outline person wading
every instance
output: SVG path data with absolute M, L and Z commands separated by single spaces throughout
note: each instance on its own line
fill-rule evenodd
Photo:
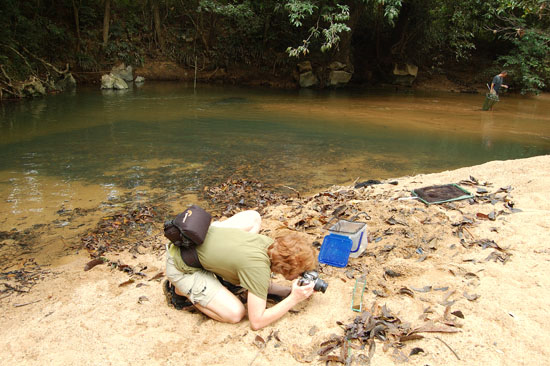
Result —
M 508 87 L 509 86 L 503 84 L 504 78 L 508 75 L 507 71 L 503 71 L 497 75 L 495 75 L 492 81 L 490 89 L 490 93 L 493 94 L 498 95 L 499 93 L 500 88 L 502 87 L 507 89 Z

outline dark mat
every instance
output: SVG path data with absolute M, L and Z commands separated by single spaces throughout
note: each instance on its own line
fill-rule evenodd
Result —
M 427 204 L 435 204 L 459 200 L 471 198 L 473 197 L 469 192 L 459 186 L 455 184 L 449 184 L 445 185 L 432 186 L 416 189 L 411 192 L 423 202 Z

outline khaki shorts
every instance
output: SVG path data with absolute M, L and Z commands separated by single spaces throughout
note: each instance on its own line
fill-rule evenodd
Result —
M 173 258 L 167 253 L 166 270 L 166 274 L 170 282 L 175 286 L 179 293 L 183 294 L 188 297 L 193 304 L 197 303 L 206 308 L 208 304 L 223 286 L 213 273 L 203 269 L 193 270 L 187 273 L 182 272 L 176 268 Z

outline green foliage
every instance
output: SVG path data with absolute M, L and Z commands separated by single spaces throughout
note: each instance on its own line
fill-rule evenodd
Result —
M 453 59 L 457 62 L 461 62 L 468 61 L 472 53 L 476 48 L 476 41 L 482 32 L 487 20 L 484 16 L 490 6 L 485 0 L 445 0 L 441 2 L 438 2 L 439 6 L 432 2 L 432 7 L 426 15 L 426 20 L 428 31 L 425 33 L 422 45 L 420 48 L 423 54 L 428 55 L 436 51 L 439 57 Z
M 366 4 L 374 6 L 374 8 L 382 10 L 383 18 L 391 27 L 395 26 L 395 23 L 398 18 L 401 9 L 403 4 L 403 0 L 366 0 Z
M 302 21 L 307 18 L 313 15 L 317 10 L 318 6 L 310 1 L 293 0 L 289 0 L 285 5 L 286 10 L 288 10 L 289 14 L 289 19 L 290 23 L 296 27 L 300 27 L 303 25 Z
M 499 57 L 498 62 L 502 64 L 509 72 L 515 83 L 520 86 L 522 94 L 533 93 L 537 94 L 544 89 L 550 84 L 550 36 L 531 30 L 526 30 L 522 37 L 511 39 L 515 47 L 509 54 Z
M 113 61 L 121 61 L 128 65 L 140 66 L 143 64 L 144 58 L 140 48 L 136 44 L 132 43 L 127 40 L 116 40 L 108 43 L 104 49 L 106 56 Z
M 497 61 L 509 70 L 515 84 L 519 86 L 522 94 L 531 93 L 538 94 L 541 90 L 548 89 L 550 82 L 550 0 L 498 0 L 492 15 L 497 21 L 492 28 L 496 36 L 511 43 L 512 47 L 509 53 L 500 56 Z
M 118 61 L 140 66 L 146 57 L 171 59 L 193 65 L 197 57 L 203 70 L 239 63 L 256 66 L 275 72 L 275 68 L 295 64 L 295 58 L 313 53 L 312 57 L 331 58 L 342 39 L 351 40 L 349 52 L 358 60 L 368 59 L 364 66 L 380 70 L 393 62 L 413 62 L 420 66 L 445 67 L 452 64 L 459 67 L 472 61 L 472 55 L 498 60 L 498 69 L 508 68 L 514 86 L 526 93 L 548 89 L 550 85 L 550 0 L 252 0 L 149 0 L 111 0 L 111 18 L 108 42 L 104 48 L 102 39 L 104 2 L 99 0 L 45 0 L 35 1 L 1 0 L 0 5 L 0 61 L 6 71 L 19 78 L 44 71 L 44 65 L 30 54 L 62 67 L 69 61 L 74 69 L 87 71 L 102 70 Z M 160 49 L 153 18 L 153 4 L 158 4 L 164 47 Z M 75 8 L 78 15 L 78 33 L 74 14 Z
M 309 53 L 312 40 L 320 40 L 320 49 L 323 53 L 329 50 L 339 43 L 341 33 L 351 31 L 350 27 L 344 23 L 349 19 L 349 6 L 338 4 L 332 5 L 328 2 L 319 5 L 309 1 L 289 0 L 285 7 L 288 10 L 290 23 L 296 27 L 302 27 L 304 19 L 308 16 L 317 16 L 316 20 L 309 30 L 307 38 L 302 41 L 302 44 L 296 47 L 288 47 L 286 51 L 292 57 L 298 57 Z
M 216 14 L 228 17 L 239 20 L 240 19 L 246 19 L 251 18 L 254 14 L 252 10 L 250 1 L 245 1 L 241 4 L 229 3 L 223 4 L 217 1 L 209 0 L 201 0 L 198 5 L 197 12 L 203 12 Z
M 84 71 L 94 71 L 99 69 L 99 65 L 96 60 L 93 56 L 85 53 L 78 53 L 74 56 L 76 56 L 78 66 Z

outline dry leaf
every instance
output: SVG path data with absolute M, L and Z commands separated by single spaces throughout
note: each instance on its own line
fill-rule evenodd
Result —
M 296 345 L 291 345 L 289 350 L 294 359 L 299 362 L 304 363 L 310 363 L 314 360 L 315 354 L 315 352 L 302 350 L 302 348 Z
M 120 284 L 119 283 L 119 287 L 123 287 L 126 286 L 135 282 L 135 280 L 131 278 L 131 279 L 128 280 Z
M 101 258 L 97 258 L 90 261 L 85 265 L 84 270 L 84 271 L 88 271 L 94 267 L 96 266 L 104 263 L 104 260 Z
M 256 335 L 254 342 L 253 342 L 255 346 L 261 349 L 263 349 L 265 347 L 266 343 L 264 339 L 259 335 Z

